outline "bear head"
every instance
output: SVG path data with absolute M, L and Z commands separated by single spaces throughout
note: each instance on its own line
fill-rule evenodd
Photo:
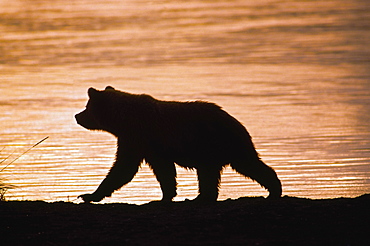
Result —
M 85 109 L 81 112 L 75 115 L 75 118 L 78 124 L 89 130 L 103 130 L 110 131 L 107 128 L 106 121 L 109 121 L 112 114 L 110 111 L 112 110 L 111 101 L 115 98 L 114 94 L 119 91 L 116 91 L 112 86 L 107 86 L 104 91 L 100 91 L 93 88 L 88 88 L 88 93 L 89 99 Z

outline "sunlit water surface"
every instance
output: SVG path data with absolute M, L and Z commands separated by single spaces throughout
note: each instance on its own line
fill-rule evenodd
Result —
M 163 100 L 205 100 L 217 103 L 243 123 L 248 129 L 263 160 L 275 169 L 282 182 L 284 195 L 315 198 L 353 197 L 370 192 L 370 54 L 369 50 L 370 8 L 368 1 L 199 1 L 83 1 L 0 0 L 0 157 L 1 183 L 17 186 L 6 193 L 6 198 L 13 200 L 80 201 L 75 198 L 81 194 L 94 191 L 106 174 L 114 159 L 116 139 L 107 133 L 87 131 L 75 123 L 74 114 L 82 110 L 87 102 L 86 90 L 90 87 L 101 89 L 108 85 L 133 93 L 146 93 Z M 126 202 L 139 204 L 162 198 L 160 188 L 148 166 L 144 164 L 134 180 L 103 202 Z M 227 168 L 223 173 L 219 200 L 243 196 L 264 196 L 268 193 L 258 185 Z M 197 180 L 195 172 L 178 168 L 178 200 L 191 199 L 197 195 Z M 50 137 L 8 166 L 11 162 L 45 136 Z

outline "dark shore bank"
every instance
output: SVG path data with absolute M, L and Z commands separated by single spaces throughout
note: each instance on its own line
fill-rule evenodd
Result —
M 189 202 L 177 202 L 169 204 L 163 204 L 156 202 L 142 205 L 116 204 L 77 204 L 61 202 L 49 203 L 38 201 L 13 201 L 0 203 L 0 245 L 7 245 L 370 245 L 370 193 L 356 198 L 345 198 L 314 200 L 301 198 L 286 197 L 276 200 L 272 200 L 261 198 L 242 198 L 235 200 L 228 200 L 206 205 L 196 204 Z

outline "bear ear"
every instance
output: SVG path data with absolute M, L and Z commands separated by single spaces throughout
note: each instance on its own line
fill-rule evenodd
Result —
M 108 86 L 104 89 L 107 90 L 114 90 L 116 89 L 111 86 Z
M 88 89 L 88 94 L 89 98 L 91 98 L 95 96 L 100 92 L 94 88 L 93 89 L 92 87 Z

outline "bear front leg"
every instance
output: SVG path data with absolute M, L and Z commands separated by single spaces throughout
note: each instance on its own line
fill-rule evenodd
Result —
M 149 162 L 149 164 L 153 171 L 155 175 L 157 180 L 160 184 L 161 189 L 163 194 L 162 199 L 163 202 L 170 202 L 177 195 L 176 188 L 177 184 L 176 179 L 176 170 L 175 166 L 173 162 L 165 161 L 157 161 L 153 162 Z
M 123 155 L 117 154 L 117 158 L 116 161 L 105 178 L 94 193 L 81 195 L 78 197 L 83 199 L 85 203 L 94 202 L 98 202 L 107 197 L 111 196 L 112 193 L 120 188 L 124 185 L 130 182 L 138 171 L 140 164 L 142 160 L 141 158 L 136 158 L 128 156 L 123 157 Z

